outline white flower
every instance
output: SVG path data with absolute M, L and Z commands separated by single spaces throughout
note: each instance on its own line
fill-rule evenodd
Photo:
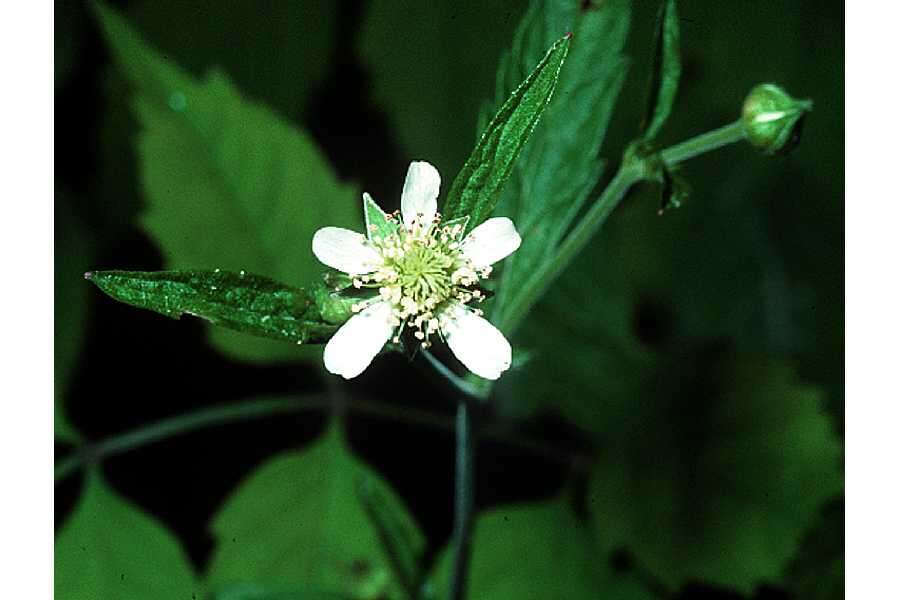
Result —
M 462 238 L 465 221 L 442 222 L 436 208 L 441 178 L 436 168 L 426 162 L 412 162 L 409 168 L 401 196 L 401 220 L 395 215 L 385 215 L 377 208 L 387 227 L 370 224 L 366 235 L 335 227 L 326 227 L 317 231 L 312 242 L 313 253 L 323 264 L 351 275 L 355 288 L 372 288 L 372 297 L 353 306 L 356 313 L 332 337 L 324 350 L 324 363 L 329 372 L 351 379 L 360 374 L 389 340 L 399 342 L 401 333 L 410 329 L 423 348 L 430 347 L 432 334 L 440 335 L 461 362 L 475 374 L 488 379 L 497 379 L 511 364 L 511 346 L 500 331 L 480 315 L 482 311 L 468 305 L 486 298 L 477 283 L 490 275 L 493 264 L 509 255 L 519 247 L 521 239 L 510 219 L 502 217 L 488 219 Z M 367 193 L 363 200 L 376 206 Z

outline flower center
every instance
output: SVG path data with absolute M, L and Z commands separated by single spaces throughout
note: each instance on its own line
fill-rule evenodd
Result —
M 398 259 L 393 262 L 393 267 L 398 274 L 398 282 L 403 296 L 412 298 L 419 306 L 424 306 L 426 301 L 430 299 L 436 305 L 450 296 L 452 291 L 451 276 L 455 260 L 453 256 L 439 248 L 431 248 L 420 242 L 413 242 L 412 248 Z
M 399 328 L 394 340 L 398 343 L 400 333 L 406 325 L 414 329 L 414 336 L 427 348 L 430 344 L 427 338 L 441 328 L 444 310 L 454 303 L 466 304 L 474 300 L 481 302 L 485 297 L 475 284 L 490 274 L 490 267 L 477 270 L 461 249 L 462 224 L 440 226 L 440 216 L 436 215 L 435 223 L 428 229 L 415 227 L 408 229 L 400 223 L 394 232 L 385 237 L 377 237 L 370 242 L 382 256 L 383 264 L 373 273 L 361 276 L 354 281 L 355 287 L 373 287 L 378 289 L 380 300 L 390 302 L 393 308 L 394 325 Z M 364 302 L 356 306 L 355 310 L 362 310 L 369 302 Z

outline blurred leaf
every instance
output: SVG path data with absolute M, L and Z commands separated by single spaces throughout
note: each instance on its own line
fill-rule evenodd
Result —
M 134 106 L 143 128 L 138 144 L 144 188 L 148 205 L 142 220 L 147 231 L 160 243 L 169 266 L 209 269 L 248 270 L 286 282 L 305 282 L 314 279 L 322 269 L 310 251 L 313 232 L 324 224 L 360 228 L 354 189 L 338 182 L 324 157 L 307 134 L 294 129 L 267 108 L 244 100 L 223 74 L 214 72 L 200 83 L 144 44 L 139 35 L 111 10 L 100 7 L 99 14 L 117 63 L 138 91 Z M 311 355 L 298 352 L 297 347 L 215 331 L 211 339 L 226 353 L 239 358 L 261 360 L 297 359 Z
M 468 598 L 490 600 L 537 600 L 558 599 L 648 600 L 653 597 L 628 577 L 616 576 L 607 566 L 603 557 L 598 557 L 588 528 L 580 524 L 563 498 L 551 501 L 498 508 L 478 517 L 475 528 L 468 589 Z M 447 549 L 437 563 L 435 578 L 439 598 L 446 598 L 453 554 Z
M 87 278 L 108 295 L 121 302 L 177 319 L 186 313 L 206 320 L 216 325 L 250 334 L 294 343 L 321 342 L 327 340 L 337 328 L 323 319 L 313 295 L 303 289 L 286 286 L 267 278 L 245 273 L 218 271 L 165 271 L 149 272 L 127 271 L 97 271 L 86 274 Z
M 630 25 L 630 3 L 626 0 L 612 0 L 584 9 L 578 0 L 550 0 L 534 3 L 519 27 L 511 49 L 501 63 L 498 75 L 497 99 L 504 98 L 552 39 L 560 31 L 574 31 L 570 53 L 560 75 L 559 86 L 531 140 L 526 146 L 504 191 L 497 212 L 512 218 L 523 239 L 521 247 L 503 263 L 503 275 L 494 301 L 493 320 L 508 332 L 530 307 L 518 307 L 516 316 L 509 313 L 509 307 L 519 304 L 521 292 L 528 286 L 537 265 L 552 257 L 559 242 L 600 178 L 603 164 L 598 156 L 627 68 L 627 59 L 621 54 Z
M 79 436 L 66 419 L 64 399 L 69 389 L 69 383 L 77 365 L 84 343 L 88 320 L 88 288 L 84 285 L 83 274 L 90 267 L 95 251 L 93 241 L 83 225 L 73 213 L 70 196 L 61 190 L 57 184 L 54 206 L 54 330 L 54 434 L 57 439 L 73 442 Z
M 654 140 L 668 118 L 673 107 L 681 74 L 680 35 L 679 20 L 675 0 L 663 0 L 659 14 L 654 44 L 654 51 L 647 111 L 644 121 L 642 140 Z
M 523 416 L 543 407 L 559 411 L 576 425 L 601 435 L 611 431 L 636 402 L 649 401 L 647 383 L 669 354 L 709 340 L 727 340 L 742 352 L 767 352 L 784 347 L 784 337 L 801 335 L 794 303 L 797 296 L 781 279 L 782 259 L 769 243 L 765 210 L 754 198 L 713 194 L 682 209 L 659 216 L 652 204 L 653 190 L 643 186 L 620 205 L 599 234 L 554 285 L 546 298 L 535 308 L 517 336 L 517 346 L 535 351 L 530 368 L 509 374 L 499 388 L 498 409 Z
M 257 584 L 242 584 L 225 588 L 212 595 L 212 600 L 346 600 L 347 596 L 324 592 L 315 589 L 294 587 L 290 588 Z
M 66 84 L 72 76 L 75 66 L 79 61 L 84 42 L 83 37 L 84 6 L 80 3 L 63 3 L 54 6 L 53 23 L 54 57 L 53 61 L 54 75 L 54 91 L 58 90 Z
M 844 564 L 845 543 L 844 534 L 844 503 L 842 499 L 830 502 L 822 513 L 816 526 L 808 532 L 787 571 L 786 586 L 798 599 L 809 600 L 841 600 L 845 597 Z
M 523 148 L 546 108 L 556 88 L 560 72 L 568 51 L 571 40 L 571 33 L 555 42 L 533 70 L 500 107 L 482 134 L 481 138 L 452 184 L 444 203 L 443 212 L 450 219 L 470 216 L 467 227 L 472 230 L 490 216 L 497 204 L 504 186 Z
M 389 560 L 394 578 L 405 591 L 409 598 L 416 598 L 421 585 L 422 575 L 422 560 L 425 540 L 405 511 L 398 510 L 390 498 L 386 498 L 369 478 L 361 481 L 357 491 L 360 502 L 377 534 L 381 545 Z
M 702 581 L 751 593 L 758 584 L 777 580 L 825 501 L 842 492 L 841 446 L 823 412 L 820 391 L 797 383 L 791 370 L 778 362 L 701 353 L 677 358 L 656 381 L 656 394 L 633 406 L 634 413 L 606 437 L 591 478 L 588 504 L 602 550 L 626 547 L 634 553 L 637 562 L 674 589 L 689 581 Z
M 424 548 L 424 539 L 400 500 L 378 476 L 349 452 L 339 426 L 334 425 L 323 438 L 310 448 L 276 457 L 262 466 L 238 487 L 213 519 L 212 530 L 216 545 L 207 576 L 214 589 L 237 583 L 258 582 L 288 586 L 307 585 L 356 598 L 374 598 L 398 591 L 397 582 L 392 580 L 390 561 L 380 543 L 378 534 L 359 499 L 359 485 L 371 486 L 385 511 L 391 511 L 406 531 L 412 533 L 418 553 Z
M 832 413 L 839 424 L 843 421 L 844 327 L 836 325 L 844 322 L 844 143 L 843 10 L 841 4 L 821 4 L 811 11 L 787 0 L 759 3 L 679 2 L 684 70 L 678 94 L 678 119 L 671 118 L 659 140 L 673 143 L 734 120 L 748 91 L 761 81 L 785 81 L 793 92 L 816 101 L 815 111 L 807 124 L 801 144 L 793 155 L 773 162 L 755 154 L 747 144 L 725 149 L 685 163 L 684 172 L 693 184 L 692 205 L 711 207 L 724 204 L 739 212 L 753 206 L 753 218 L 765 221 L 765 234 L 743 242 L 740 253 L 774 254 L 778 261 L 767 261 L 764 285 L 773 292 L 756 300 L 762 311 L 775 304 L 791 309 L 790 318 L 762 330 L 781 339 L 777 349 L 794 357 L 804 378 L 827 386 Z M 627 86 L 617 117 L 612 133 L 621 144 L 634 135 L 628 124 L 641 120 L 644 107 L 642 86 Z M 645 31 L 634 31 L 633 41 L 637 44 L 652 37 L 654 14 L 659 5 L 652 2 L 634 2 L 635 25 L 646 24 Z M 682 239 L 687 247 L 705 245 L 710 258 L 719 262 L 735 245 L 720 250 L 699 240 Z M 722 285 L 741 285 L 743 277 L 738 275 L 714 288 L 708 297 L 721 297 Z M 635 51 L 635 58 L 649 58 L 648 52 Z M 646 69 L 637 65 L 635 71 L 645 73 Z
M 57 536 L 54 551 L 56 600 L 151 600 L 200 598 L 202 593 L 186 555 L 173 535 L 153 519 L 105 485 L 98 473 L 92 471 L 88 476 L 78 505 Z
M 158 46 L 163 55 L 197 76 L 214 67 L 220 67 L 248 97 L 262 101 L 288 117 L 295 118 L 303 114 L 311 89 L 326 76 L 334 44 L 338 11 L 336 2 L 281 2 L 268 4 L 263 11 L 255 2 L 217 2 L 213 0 L 140 0 L 129 5 L 128 14 L 144 34 Z M 173 26 L 172 15 L 179 15 L 178 26 Z
M 458 172 L 476 140 L 475 127 L 480 105 L 493 87 L 496 60 L 509 39 L 524 3 L 520 0 L 497 0 L 477 3 L 423 2 L 412 0 L 374 0 L 369 2 L 358 44 L 360 59 L 367 65 L 376 99 L 384 108 L 409 156 L 413 158 L 426 159 L 447 175 Z M 567 30 L 560 30 L 541 49 L 542 53 Z M 541 54 L 529 65 L 529 70 L 540 60 Z M 527 71 L 515 83 L 521 82 Z

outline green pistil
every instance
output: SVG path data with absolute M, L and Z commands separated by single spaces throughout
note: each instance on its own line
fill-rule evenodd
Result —
M 418 304 L 423 304 L 427 298 L 442 300 L 449 296 L 452 290 L 451 275 L 454 262 L 453 258 L 442 252 L 440 248 L 430 248 L 424 245 L 417 245 L 394 263 L 399 277 L 399 282 L 404 296 L 410 297 Z

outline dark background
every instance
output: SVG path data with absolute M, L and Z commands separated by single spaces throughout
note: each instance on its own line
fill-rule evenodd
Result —
M 663 141 L 674 142 L 732 120 L 749 86 L 772 79 L 817 103 L 799 149 L 792 156 L 766 160 L 746 150 L 729 151 L 696 160 L 686 169 L 697 192 L 690 203 L 701 203 L 724 185 L 767 206 L 771 239 L 759 243 L 777 247 L 786 273 L 810 299 L 802 322 L 811 321 L 812 339 L 784 339 L 784 351 L 794 358 L 801 376 L 824 387 L 836 430 L 843 425 L 843 7 L 838 3 L 787 1 L 684 2 L 681 8 L 685 69 L 678 103 Z M 113 2 L 152 43 L 196 73 L 218 61 L 250 96 L 263 100 L 312 133 L 341 178 L 355 181 L 378 198 L 396 198 L 410 157 L 373 85 L 373 69 L 361 56 L 359 40 L 370 7 L 367 1 L 322 2 L 322 26 L 334 28 L 333 44 L 308 43 L 315 52 L 297 70 L 296 79 L 308 79 L 309 92 L 267 83 L 276 80 L 256 55 L 242 52 L 240 35 L 223 24 L 243 3 Z M 316 369 L 302 365 L 258 366 L 231 361 L 208 346 L 204 325 L 196 320 L 174 321 L 118 304 L 91 288 L 84 323 L 87 333 L 63 400 L 70 422 L 90 440 L 102 439 L 164 417 L 264 394 L 287 394 L 321 389 Z M 55 132 L 57 269 L 86 270 L 82 265 L 66 263 L 69 250 L 65 222 L 72 219 L 90 231 L 91 268 L 161 269 L 164 263 L 159 250 L 135 222 L 142 200 L 132 143 L 138 127 L 129 113 L 125 83 L 116 72 L 86 3 L 56 1 Z M 302 446 L 323 431 L 327 415 L 311 412 L 220 427 L 166 440 L 106 461 L 103 470 L 114 488 L 160 519 L 180 537 L 195 564 L 202 566 L 212 547 L 205 525 L 226 494 L 262 460 L 286 448 Z M 453 450 L 451 397 L 399 355 L 380 359 L 346 390 L 348 396 L 442 415 L 444 426 L 424 427 L 350 412 L 350 437 L 354 450 L 393 484 L 424 528 L 433 551 L 447 542 L 452 522 Z M 539 453 L 490 437 L 479 445 L 477 507 L 552 496 L 572 474 L 570 457 L 588 449 L 582 434 L 556 417 L 545 414 L 508 427 L 486 406 L 482 421 L 553 450 Z M 638 2 L 628 50 L 635 61 L 604 148 L 613 161 L 633 133 L 644 88 L 655 3 Z M 468 96 L 487 98 L 493 94 L 492 73 L 525 5 L 509 1 L 481 49 L 485 73 L 432 72 L 449 90 L 470 76 Z M 435 162 L 449 181 L 474 139 L 477 112 L 463 102 L 447 127 L 469 124 L 460 140 L 437 146 Z M 664 339 L 679 311 L 652 297 L 633 306 L 635 331 L 651 343 Z M 246 26 L 248 37 L 267 30 L 291 48 L 291 29 L 276 2 L 270 14 L 263 10 Z M 81 479 L 72 476 L 56 487 L 56 520 L 62 523 L 78 496 Z M 696 584 L 680 590 L 681 598 L 739 598 L 737 594 Z M 473 20 L 471 4 L 443 10 L 448 24 Z M 790 598 L 787 589 L 761 588 L 756 598 Z M 835 533 L 842 530 L 842 506 L 833 507 Z M 289 57 L 279 55 L 268 68 L 282 70 Z M 631 566 L 626 554 L 615 556 L 617 569 Z M 632 194 L 628 202 L 646 201 L 649 191 Z M 58 443 L 58 457 L 71 449 Z

